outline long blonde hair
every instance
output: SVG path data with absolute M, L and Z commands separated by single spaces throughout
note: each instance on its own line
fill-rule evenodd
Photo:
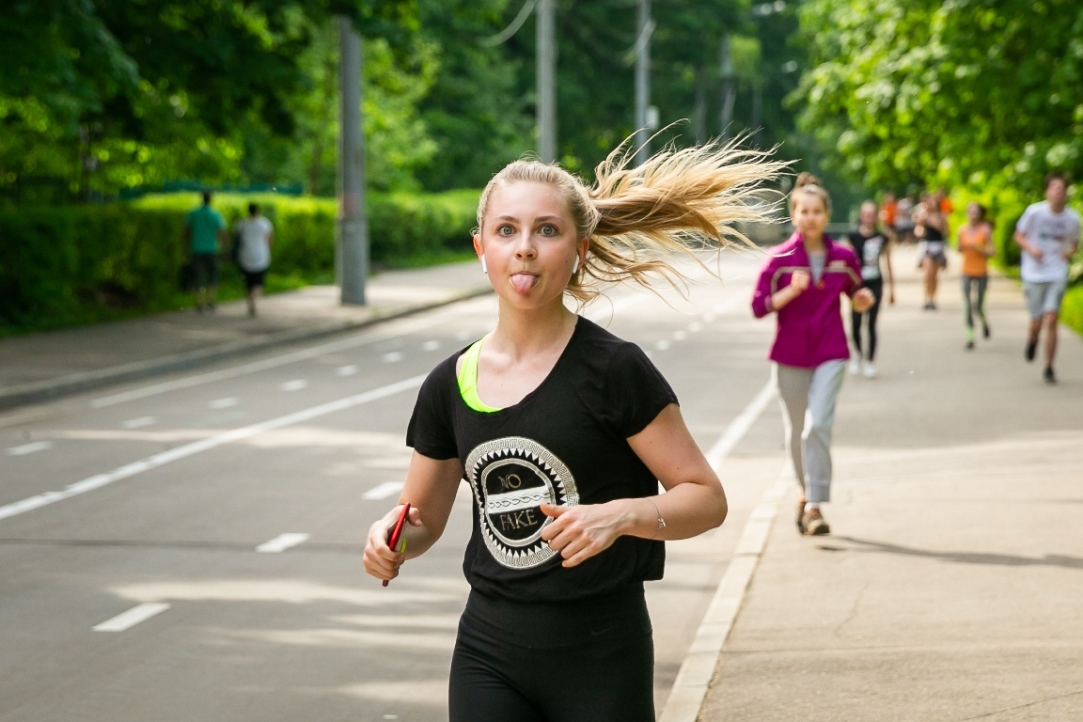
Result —
M 498 172 L 482 191 L 477 214 L 479 234 L 493 191 L 516 182 L 541 182 L 558 190 L 574 220 L 578 239 L 589 238 L 587 259 L 571 279 L 566 291 L 582 303 L 599 295 L 598 285 L 632 281 L 651 289 L 653 277 L 660 276 L 676 287 L 686 278 L 673 262 L 674 254 L 684 254 L 703 265 L 694 251 L 706 247 L 722 248 L 736 242 L 751 243 L 735 226 L 740 223 L 773 222 L 772 214 L 777 204 L 767 199 L 761 184 L 775 179 L 788 163 L 770 159 L 770 152 L 741 148 L 738 141 L 682 149 L 666 148 L 638 167 L 629 167 L 635 151 L 627 141 L 612 152 L 595 170 L 596 181 L 591 187 L 561 167 L 532 160 L 517 160 Z

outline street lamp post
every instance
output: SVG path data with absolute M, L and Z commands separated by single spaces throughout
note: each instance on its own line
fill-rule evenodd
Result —
M 339 206 L 336 222 L 336 264 L 342 304 L 362 305 L 366 303 L 365 289 L 369 263 L 368 223 L 365 199 L 365 158 L 362 107 L 362 41 L 349 18 L 340 15 L 338 20 L 340 53 L 339 67 L 340 101 L 339 155 L 337 171 Z

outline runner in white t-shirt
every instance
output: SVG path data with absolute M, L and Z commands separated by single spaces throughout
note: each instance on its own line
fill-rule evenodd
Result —
M 1017 223 L 1014 239 L 1022 249 L 1021 273 L 1031 320 L 1025 355 L 1028 362 L 1034 360 L 1041 330 L 1044 326 L 1046 334 L 1044 349 L 1045 365 L 1043 376 L 1047 383 L 1056 383 L 1056 377 L 1053 366 L 1057 342 L 1057 323 L 1062 300 L 1066 290 L 1070 258 L 1078 250 L 1081 231 L 1080 215 L 1066 206 L 1068 182 L 1066 175 L 1054 173 L 1046 177 L 1046 201 L 1030 205 Z
M 273 242 L 274 227 L 272 223 L 260 214 L 258 204 L 250 203 L 248 207 L 249 216 L 237 222 L 235 229 L 235 239 L 241 244 L 236 257 L 245 281 L 249 315 L 253 317 L 257 316 L 256 301 L 262 293 L 265 274 L 270 264 L 270 248 Z

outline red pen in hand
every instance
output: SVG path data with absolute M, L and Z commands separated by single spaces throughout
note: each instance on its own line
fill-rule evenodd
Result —
M 392 531 L 388 544 L 393 551 L 405 551 L 405 540 L 403 540 L 403 549 L 397 550 L 406 520 L 411 507 L 411 503 L 406 503 Z M 382 580 L 382 586 L 387 587 L 390 580 Z

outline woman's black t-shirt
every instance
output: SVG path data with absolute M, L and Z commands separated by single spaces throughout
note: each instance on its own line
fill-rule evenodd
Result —
M 556 601 L 594 596 L 663 577 L 664 543 L 622 535 L 610 548 L 574 568 L 562 568 L 560 558 L 539 536 L 549 521 L 538 508 L 541 503 L 565 506 L 603 503 L 616 499 L 656 495 L 657 479 L 632 450 L 626 439 L 642 431 L 665 407 L 677 400 L 670 386 L 638 346 L 622 340 L 581 316 L 570 340 L 551 372 L 537 388 L 513 406 L 489 414 L 471 409 L 459 395 L 455 364 L 462 350 L 438 365 L 422 385 L 407 432 L 407 444 L 426 457 L 440 460 L 459 458 L 473 497 L 473 527 L 463 566 L 468 583 L 481 593 L 524 601 Z

